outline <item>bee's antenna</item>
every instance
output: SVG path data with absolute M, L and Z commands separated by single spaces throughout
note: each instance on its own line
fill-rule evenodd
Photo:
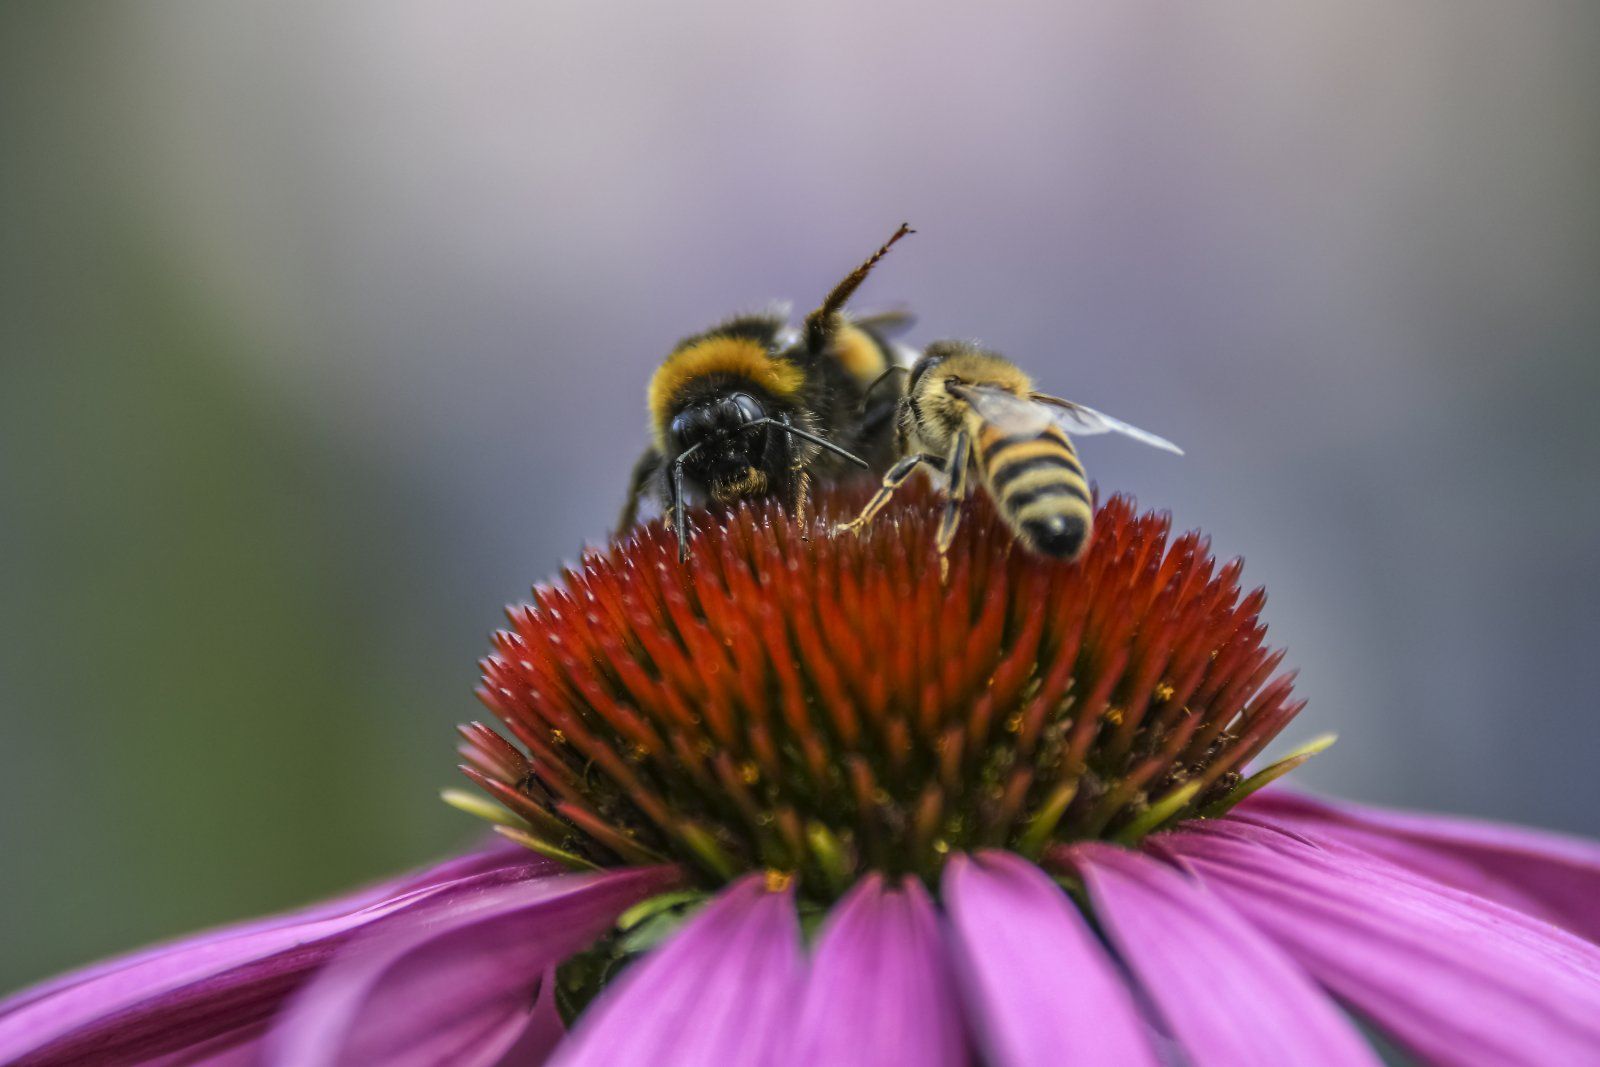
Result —
M 910 369 L 904 366 L 896 364 L 890 366 L 869 384 L 863 395 L 859 408 L 864 411 L 872 395 L 885 380 L 895 373 L 910 374 Z
M 780 431 L 813 443 L 829 450 L 864 469 L 870 466 L 866 461 L 838 445 L 821 437 L 802 430 L 789 423 L 768 417 L 744 424 L 744 430 L 760 426 L 769 425 Z
M 805 341 L 810 351 L 817 352 L 825 349 L 840 325 L 839 312 L 877 264 L 900 239 L 916 232 L 903 222 L 882 247 L 835 286 L 819 308 L 807 315 L 805 322 Z

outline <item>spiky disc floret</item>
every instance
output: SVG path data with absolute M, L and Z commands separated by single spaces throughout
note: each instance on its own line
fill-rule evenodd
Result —
M 867 868 L 935 876 L 947 852 L 997 845 L 1035 856 L 1049 844 L 1083 838 L 1129 838 L 1226 804 L 1244 766 L 1299 710 L 1277 653 L 1264 646 L 1263 591 L 1240 594 L 1240 561 L 1216 565 L 1206 539 L 1192 532 L 1169 541 L 1170 519 L 1116 497 L 1099 509 L 1090 550 L 1078 565 L 1060 565 L 1022 551 L 985 501 L 969 504 L 943 585 L 934 540 L 938 508 L 931 493 L 909 490 L 859 538 L 822 533 L 861 502 L 856 494 L 823 494 L 809 540 L 773 506 L 744 507 L 704 522 L 687 564 L 678 564 L 674 537 L 655 523 L 583 561 L 509 614 L 513 629 L 496 634 L 479 695 L 526 752 L 479 724 L 463 728 L 466 773 L 526 825 L 517 836 L 572 861 L 603 866 L 678 860 L 714 884 L 761 867 L 793 872 L 810 895 L 831 899 Z

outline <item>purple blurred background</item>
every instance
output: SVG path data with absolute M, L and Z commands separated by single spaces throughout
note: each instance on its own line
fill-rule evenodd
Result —
M 1031 367 L 1043 385 L 1175 438 L 1185 460 L 1101 437 L 1083 448 L 1102 490 L 1128 490 L 1245 558 L 1312 704 L 1288 741 L 1335 729 L 1343 738 L 1301 780 L 1356 798 L 1505 817 L 1600 835 L 1599 724 L 1589 659 L 1600 640 L 1600 432 L 1591 413 L 1600 379 L 1600 9 L 1591 3 L 1039 4 L 936 12 L 932 4 L 674 7 L 534 4 L 190 3 L 8 4 L 0 15 L 0 226 L 4 352 L 0 367 L 0 845 L 0 988 L 148 939 L 308 898 L 452 848 L 475 831 L 432 796 L 454 780 L 450 724 L 478 713 L 469 691 L 499 609 L 607 529 L 643 434 L 642 385 L 670 342 L 721 315 L 781 297 L 806 305 L 906 218 L 920 230 L 883 264 L 857 305 L 912 303 L 922 316 L 915 338 L 978 337 Z

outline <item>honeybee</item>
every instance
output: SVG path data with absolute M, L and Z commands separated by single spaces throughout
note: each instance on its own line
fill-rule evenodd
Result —
M 641 497 L 652 485 L 678 541 L 680 559 L 687 559 L 686 499 L 691 495 L 720 504 L 768 496 L 777 496 L 803 524 L 812 479 L 839 479 L 853 467 L 882 470 L 894 461 L 893 427 L 899 395 L 872 388 L 897 358 L 897 348 L 887 338 L 910 320 L 898 312 L 854 320 L 843 311 L 846 303 L 893 244 L 914 231 L 903 224 L 878 251 L 839 282 L 797 330 L 789 328 L 785 315 L 773 312 L 738 316 L 678 342 L 654 374 L 646 393 L 652 441 L 635 465 L 617 529 L 632 527 Z
M 978 478 L 1019 542 L 1032 551 L 1066 561 L 1079 559 L 1087 547 L 1094 519 L 1088 481 L 1067 432 L 1083 435 L 1116 432 L 1181 456 L 1182 450 L 1168 440 L 1079 404 L 1034 391 L 1030 377 L 1006 357 L 963 342 L 943 341 L 929 345 L 911 369 L 905 392 L 898 404 L 897 448 L 901 458 L 885 475 L 881 487 L 854 521 L 837 527 L 835 533 L 861 530 L 921 464 L 946 474 L 948 498 L 936 539 L 943 574 L 948 572 L 947 554 L 959 522 L 961 504 Z

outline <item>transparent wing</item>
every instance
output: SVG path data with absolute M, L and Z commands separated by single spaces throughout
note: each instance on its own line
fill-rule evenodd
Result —
M 881 337 L 891 337 L 907 331 L 916 323 L 915 315 L 906 308 L 887 308 L 881 310 L 850 316 L 851 323 L 861 328 L 877 334 Z
M 1040 434 L 1055 421 L 1052 410 L 1030 398 L 1020 396 L 997 386 L 948 382 L 945 387 L 950 394 L 968 403 L 979 417 L 1006 435 Z
M 1171 441 L 1085 406 L 1043 394 L 1030 394 L 1031 401 L 1047 409 L 1049 417 L 1058 425 L 1070 434 L 1087 435 L 1116 432 L 1157 448 L 1181 455 L 1184 451 Z

